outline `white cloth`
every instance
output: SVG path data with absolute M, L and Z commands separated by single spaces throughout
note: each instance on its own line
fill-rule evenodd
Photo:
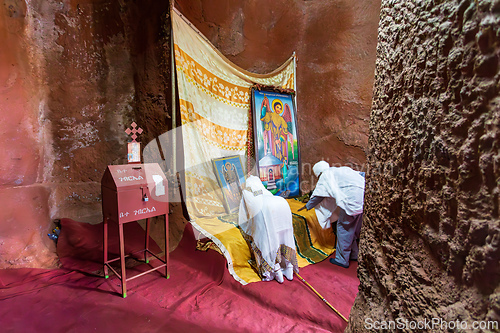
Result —
M 320 225 L 324 228 L 329 228 L 331 224 L 330 218 L 337 208 L 337 206 L 344 210 L 348 215 L 353 216 L 361 214 L 363 210 L 365 178 L 358 172 L 348 167 L 331 167 L 323 171 L 311 196 L 317 196 L 325 198 L 314 208 Z
M 328 163 L 329 162 L 323 161 L 318 161 L 313 167 L 313 171 L 316 177 L 320 177 L 319 176 L 322 172 L 326 170 L 330 167 Z
M 276 278 L 279 282 L 283 282 L 283 274 L 290 280 L 293 278 L 293 270 L 298 271 L 291 210 L 287 202 L 284 198 L 274 195 L 266 189 L 258 177 L 253 176 L 249 176 L 246 181 L 244 190 L 242 192 L 242 199 L 240 203 L 239 216 L 239 225 L 243 233 L 251 237 L 249 240 L 256 259 L 258 268 L 263 280 L 268 281 Z M 285 254 L 284 250 L 289 251 Z

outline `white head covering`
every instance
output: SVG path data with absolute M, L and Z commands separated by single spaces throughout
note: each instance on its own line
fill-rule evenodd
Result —
M 320 177 L 318 176 L 330 167 L 327 161 L 318 161 L 313 167 L 313 171 L 316 177 Z

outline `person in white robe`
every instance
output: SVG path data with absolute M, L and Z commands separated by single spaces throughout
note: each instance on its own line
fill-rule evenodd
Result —
M 242 199 L 240 203 L 239 215 L 238 219 L 240 228 L 244 237 L 248 242 L 255 257 L 256 264 L 260 275 L 263 281 L 270 281 L 274 279 L 281 283 L 284 281 L 283 276 L 292 281 L 294 271 L 298 273 L 298 267 L 296 250 L 293 232 L 292 215 L 290 207 L 285 199 L 274 195 L 266 189 L 259 178 L 255 176 L 249 176 L 246 181 L 245 186 L 242 192 Z
M 365 179 L 361 173 L 348 167 L 330 167 L 326 161 L 320 161 L 314 165 L 313 170 L 314 174 L 319 178 L 315 188 L 310 199 L 305 206 L 308 210 L 314 208 L 319 224 L 324 228 L 330 228 L 332 223 L 338 215 L 336 227 L 336 253 L 335 258 L 330 258 L 330 262 L 334 264 L 345 268 L 349 268 L 349 260 L 357 260 L 359 251 L 357 240 L 359 239 L 362 222 L 363 212 Z

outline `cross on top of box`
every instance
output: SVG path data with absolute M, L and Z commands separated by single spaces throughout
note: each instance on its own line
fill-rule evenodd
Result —
M 141 134 L 143 131 L 143 129 L 139 127 L 139 128 L 136 129 L 137 125 L 134 121 L 131 125 L 132 129 L 128 128 L 125 131 L 129 136 L 132 132 L 131 139 L 132 137 L 132 142 L 136 142 L 137 135 L 136 134 L 136 133 Z

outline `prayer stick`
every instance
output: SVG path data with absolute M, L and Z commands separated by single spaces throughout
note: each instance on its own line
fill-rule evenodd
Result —
M 297 273 L 295 271 L 295 275 L 302 281 L 318 296 L 335 312 L 346 322 L 348 322 L 348 320 L 336 309 L 320 294 L 304 279 Z

